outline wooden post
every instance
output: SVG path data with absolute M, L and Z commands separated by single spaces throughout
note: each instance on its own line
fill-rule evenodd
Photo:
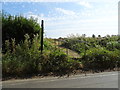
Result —
M 85 49 L 84 54 L 84 60 L 86 60 L 86 42 L 84 42 L 84 46 L 85 44 L 84 49 Z
M 41 55 L 43 51 L 43 39 L 44 27 L 44 21 L 42 19 L 41 24 Z

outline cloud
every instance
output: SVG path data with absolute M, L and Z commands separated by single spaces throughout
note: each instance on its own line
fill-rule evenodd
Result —
M 70 10 L 66 10 L 61 8 L 55 8 L 55 10 L 66 15 L 75 15 L 75 12 Z
M 44 22 L 45 20 L 45 33 L 47 33 L 47 36 L 52 37 L 66 36 L 67 35 L 71 33 L 76 33 L 90 35 L 94 33 L 95 34 L 103 34 L 101 35 L 110 34 L 108 33 L 112 34 L 116 33 L 118 29 L 117 28 L 118 25 L 117 24 L 118 20 L 117 22 L 117 2 L 115 2 L 117 0 L 109 0 L 111 2 L 112 1 L 114 1 L 114 3 L 109 3 L 108 0 L 96 0 L 69 0 L 68 2 L 74 2 L 73 4 L 77 5 L 76 4 L 76 3 L 80 5 L 78 6 L 82 6 L 86 8 L 79 11 L 80 12 L 75 12 L 71 10 L 67 10 L 62 7 L 61 8 L 57 8 L 53 7 L 53 9 L 48 11 L 50 12 L 47 14 L 48 15 L 40 13 L 39 15 L 34 12 L 28 12 L 27 15 L 28 17 L 33 16 L 34 18 L 38 18 L 39 24 L 43 18 Z M 29 0 L 30 1 L 34 2 L 38 1 L 43 2 L 66 2 L 68 1 L 66 0 L 47 0 Z M 94 4 L 93 2 L 98 2 L 96 1 L 102 2 L 99 6 Z M 105 1 L 108 3 L 104 3 L 104 1 Z M 21 0 L 17 0 L 15 1 L 19 1 Z M 26 0 L 25 0 L 22 2 L 26 1 L 28 0 Z
M 43 13 L 38 14 L 34 14 L 34 13 L 30 11 L 26 13 L 24 13 L 24 14 L 25 17 L 29 18 L 33 17 L 31 18 L 37 19 L 37 21 L 39 24 L 41 20 L 46 20 L 46 19 Z
M 87 8 L 92 8 L 92 6 L 89 2 L 81 1 L 82 2 L 78 2 L 78 4 Z

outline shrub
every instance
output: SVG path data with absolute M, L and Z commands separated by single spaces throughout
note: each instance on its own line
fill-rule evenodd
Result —
M 83 60 L 84 65 L 86 68 L 93 69 L 102 70 L 107 69 L 111 69 L 115 68 L 117 62 L 115 61 L 120 61 L 119 55 L 117 50 L 117 53 L 115 50 L 114 52 L 106 50 L 105 48 L 101 47 L 102 48 L 98 47 L 100 48 L 92 48 L 86 51 L 86 55 L 84 57 L 84 54 L 82 58 Z
M 112 42 L 108 42 L 107 44 L 107 47 L 106 48 L 111 51 L 114 51 L 116 49 L 120 50 L 120 43 L 119 43 L 116 41 Z
M 38 35 L 34 36 L 34 38 L 31 43 L 31 40 L 29 40 L 29 35 L 25 35 L 25 39 L 24 42 L 19 43 L 21 44 L 15 45 L 15 40 L 12 40 L 12 45 L 13 47 L 11 48 L 15 50 L 8 49 L 10 48 L 10 43 L 7 39 L 5 46 L 7 47 L 5 47 L 7 51 L 4 55 L 3 53 L 2 65 L 3 65 L 2 71 L 3 69 L 3 76 L 10 75 L 23 76 L 21 75 L 30 74 L 37 73 L 38 71 L 38 63 L 40 59 L 40 53 L 39 49 L 40 45 Z
M 45 39 L 44 48 L 43 54 L 41 54 L 39 49 L 40 47 L 40 42 L 38 34 L 37 36 L 36 34 L 31 42 L 29 35 L 25 35 L 25 40 L 19 44 L 18 43 L 16 46 L 15 39 L 10 40 L 13 42 L 9 42 L 7 39 L 5 46 L 6 50 L 7 50 L 5 54 L 3 54 L 2 65 L 3 65 L 2 69 L 3 75 L 3 77 L 7 77 L 9 76 L 16 77 L 27 76 L 32 75 L 41 74 L 41 75 L 46 73 L 47 74 L 51 72 L 56 73 L 67 73 L 70 69 L 71 71 L 75 69 L 76 69 L 79 63 L 76 61 L 72 60 L 63 52 L 59 49 L 51 45 L 51 43 L 46 40 L 48 39 Z M 10 49 L 11 47 L 12 45 L 12 49 Z
M 6 45 L 4 45 L 6 40 L 9 40 L 11 43 L 11 37 L 12 39 L 15 38 L 17 44 L 21 42 L 22 40 L 23 42 L 25 38 L 24 35 L 27 34 L 31 37 L 30 38 L 31 40 L 34 36 L 33 35 L 39 34 L 40 29 L 40 25 L 36 22 L 38 21 L 32 18 L 32 17 L 29 19 L 26 18 L 22 16 L 12 16 L 3 12 L 2 15 L 2 41 L 3 47 L 2 45 L 3 49 L 4 52 L 4 46 Z
M 46 55 L 44 55 L 46 54 L 42 55 L 42 71 L 45 72 L 60 72 L 67 67 L 66 66 L 65 64 L 67 64 L 68 57 L 67 56 L 67 55 L 62 52 L 58 50 L 54 50 L 52 51 Z

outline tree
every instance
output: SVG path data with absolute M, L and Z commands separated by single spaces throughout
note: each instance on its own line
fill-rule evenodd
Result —
M 95 35 L 93 33 L 92 37 L 95 38 Z
M 98 35 L 99 39 L 101 36 L 102 35 Z
M 19 43 L 25 39 L 24 35 L 27 34 L 31 37 L 29 38 L 32 39 L 34 35 L 39 34 L 40 30 L 40 25 L 36 22 L 38 21 L 32 18 L 32 17 L 29 19 L 26 18 L 22 16 L 10 16 L 12 15 L 5 13 L 3 10 L 2 17 L 2 36 L 3 50 L 4 48 L 5 40 L 7 40 L 12 41 L 10 40 L 15 38 L 16 43 Z

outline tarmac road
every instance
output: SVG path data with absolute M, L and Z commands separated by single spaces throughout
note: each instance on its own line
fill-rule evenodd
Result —
M 3 81 L 2 83 L 2 87 L 5 88 L 118 88 L 118 72 L 103 72 L 103 73 L 87 74 L 87 76 L 83 75 L 85 74 L 80 75 L 76 75 L 68 77 L 60 77 L 62 78 L 55 77 L 39 78 L 29 79 L 17 80 L 13 80 Z

